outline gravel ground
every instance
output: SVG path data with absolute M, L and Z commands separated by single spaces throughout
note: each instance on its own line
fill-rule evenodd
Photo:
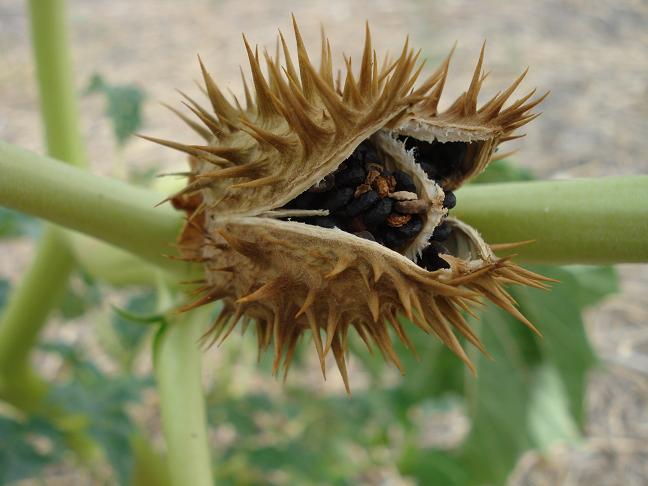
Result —
M 408 32 L 413 45 L 421 47 L 432 66 L 445 55 L 456 39 L 458 47 L 447 88 L 446 102 L 466 87 L 482 42 L 487 38 L 486 68 L 493 70 L 485 87 L 484 97 L 511 80 L 528 65 L 532 67 L 524 86 L 552 92 L 542 106 L 544 115 L 530 125 L 528 136 L 511 147 L 522 149 L 515 159 L 543 178 L 604 176 L 648 173 L 645 155 L 648 151 L 648 3 L 639 0 L 514 2 L 441 0 L 435 2 L 382 0 L 348 2 L 340 0 L 288 2 L 209 0 L 173 1 L 69 0 L 70 23 L 77 88 L 82 91 L 95 71 L 116 83 L 137 83 L 146 88 L 145 131 L 155 136 L 192 138 L 156 101 L 178 102 L 174 88 L 196 93 L 193 81 L 199 76 L 195 54 L 199 52 L 216 78 L 240 94 L 237 66 L 245 58 L 240 33 L 246 32 L 251 41 L 273 48 L 277 26 L 288 32 L 290 11 L 296 14 L 308 45 L 319 46 L 319 22 L 323 22 L 339 60 L 343 51 L 356 56 L 361 46 L 362 20 L 369 19 L 377 46 L 396 52 Z M 588 313 L 586 322 L 593 342 L 606 365 L 592 376 L 589 394 L 588 437 L 580 447 L 558 447 L 542 455 L 530 454 L 523 458 L 510 481 L 514 484 L 543 485 L 547 484 L 630 485 L 648 483 L 648 274 L 645 266 L 621 265 L 622 291 Z M 42 153 L 43 147 L 24 1 L 0 0 L 0 138 Z M 173 152 L 133 138 L 118 155 L 99 97 L 81 97 L 80 106 L 88 154 L 94 172 L 122 177 L 125 167 L 182 166 L 184 161 Z M 16 281 L 34 251 L 28 242 L 19 241 L 0 244 L 0 274 Z

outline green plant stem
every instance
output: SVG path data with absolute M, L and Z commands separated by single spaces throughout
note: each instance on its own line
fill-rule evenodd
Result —
M 482 232 L 489 243 L 512 242 L 535 239 L 535 243 L 516 248 L 519 261 L 558 263 L 599 263 L 648 262 L 648 176 L 630 176 L 625 177 L 579 180 L 540 181 L 468 186 L 458 192 L 458 205 L 453 214 Z M 177 237 L 182 217 L 168 205 L 154 208 L 160 197 L 159 193 L 133 187 L 121 182 L 95 176 L 0 141 L 0 204 L 46 219 L 105 241 L 135 254 L 164 268 L 176 271 L 186 270 L 186 266 L 160 256 L 171 251 L 170 244 Z
M 181 215 L 169 206 L 153 207 L 162 199 L 158 193 L 132 186 L 114 179 L 102 178 L 7 144 L 0 142 L 0 173 L 4 174 L 0 181 L 0 203 L 24 212 L 100 239 L 106 242 L 129 251 L 163 268 L 174 270 L 186 269 L 186 264 L 168 259 L 163 255 L 175 253 L 173 245 L 178 235 L 181 224 Z
M 36 406 L 36 402 L 45 394 L 46 387 L 28 367 L 28 356 L 60 291 L 65 287 L 69 274 L 74 266 L 74 260 L 59 229 L 49 226 L 42 235 L 35 257 L 22 282 L 11 296 L 0 324 L 0 380 L 5 382 L 4 392 L 15 405 L 22 405 L 27 408 Z M 78 129 L 77 111 L 67 42 L 64 0 L 30 0 L 31 31 L 40 97 L 41 111 L 48 153 L 54 157 L 82 167 L 85 161 L 83 145 Z M 3 180 L 11 177 L 3 173 Z
M 534 243 L 511 250 L 526 261 L 563 264 L 576 263 L 607 264 L 648 261 L 648 175 L 606 178 L 474 185 L 463 188 L 457 193 L 458 207 L 453 211 L 455 216 L 476 228 L 489 244 L 513 242 L 534 239 Z
M 167 456 L 172 485 L 211 486 L 212 476 L 206 430 L 207 424 L 205 406 L 201 380 L 201 360 L 202 354 L 198 342 L 208 319 L 204 312 L 199 312 L 195 315 L 185 316 L 164 326 L 160 331 L 156 339 L 154 353 L 155 374 L 159 391 L 163 429 L 167 446 Z

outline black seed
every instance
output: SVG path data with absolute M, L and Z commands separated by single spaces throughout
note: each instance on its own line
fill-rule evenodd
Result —
M 350 217 L 356 216 L 365 211 L 371 207 L 380 200 L 380 198 L 376 191 L 372 190 L 367 192 L 352 200 L 348 204 L 346 208 L 346 214 Z
M 421 167 L 428 177 L 429 179 L 434 180 L 439 176 L 439 173 L 436 167 L 436 166 L 426 162 L 419 162 L 420 167 Z
M 304 192 L 286 204 L 285 208 L 292 209 L 317 209 L 320 199 L 319 194 L 312 192 Z
M 442 245 L 436 242 L 432 242 L 429 246 L 423 250 L 421 257 L 417 263 L 420 266 L 430 271 L 434 271 L 443 268 L 450 268 L 449 264 L 439 256 L 439 253 L 449 254 L 448 250 Z
M 353 233 L 354 235 L 367 240 L 376 241 L 372 233 L 368 231 L 361 231 L 359 232 Z
M 400 248 L 405 244 L 406 240 L 403 239 L 394 228 L 386 227 L 381 228 L 381 233 L 376 234 L 376 239 L 382 244 L 387 247 L 391 249 L 396 249 Z
M 325 192 L 331 190 L 335 185 L 335 177 L 333 174 L 329 174 L 320 181 L 309 188 L 309 191 L 317 193 Z
M 363 182 L 366 176 L 366 173 L 363 167 L 359 164 L 349 164 L 349 166 L 336 174 L 336 184 L 339 186 L 347 186 L 354 187 L 358 185 Z
M 384 222 L 387 217 L 391 212 L 393 208 L 394 202 L 391 198 L 384 198 L 368 210 L 366 212 L 363 217 L 364 223 L 369 227 L 374 227 Z
M 378 162 L 379 160 L 377 152 L 374 146 L 368 141 L 364 141 L 355 149 L 354 154 L 356 157 L 363 161 Z
M 456 198 L 455 194 L 451 191 L 445 191 L 445 195 L 443 203 L 443 207 L 450 209 L 454 208 L 456 205 Z
M 317 217 L 308 218 L 304 221 L 310 224 L 326 228 L 332 228 L 340 226 L 339 222 L 336 218 L 329 216 L 315 216 Z
M 416 215 L 412 215 L 412 218 L 407 223 L 400 227 L 396 228 L 398 232 L 402 238 L 409 239 L 413 238 L 421 232 L 422 226 L 422 220 Z
M 354 189 L 349 187 L 342 187 L 333 190 L 327 193 L 327 196 L 323 203 L 323 207 L 332 211 L 337 211 L 343 208 L 353 197 Z
M 451 235 L 452 229 L 450 225 L 446 221 L 435 228 L 432 237 L 433 240 L 438 241 L 444 241 Z
M 397 183 L 396 188 L 397 191 L 406 191 L 416 193 L 416 187 L 410 175 L 400 171 L 396 171 L 392 174 L 395 178 Z

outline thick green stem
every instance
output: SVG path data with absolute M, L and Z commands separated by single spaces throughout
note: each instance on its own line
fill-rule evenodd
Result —
M 160 332 L 156 339 L 154 354 L 155 374 L 159 391 L 163 429 L 166 441 L 168 462 L 172 484 L 178 486 L 190 485 L 195 486 L 211 486 L 212 476 L 209 451 L 206 433 L 207 424 L 205 406 L 201 380 L 201 352 L 198 341 L 204 330 L 204 323 L 208 321 L 204 313 L 198 312 L 197 315 L 190 315 L 191 319 L 183 318 L 166 325 Z
M 535 239 L 535 243 L 515 249 L 519 261 L 562 263 L 599 263 L 648 262 L 648 176 L 630 176 L 626 177 L 580 180 L 520 182 L 501 184 L 487 184 L 464 187 L 458 193 L 458 205 L 453 214 L 481 231 L 489 243 L 512 242 Z M 170 245 L 176 237 L 181 223 L 181 215 L 168 206 L 152 207 L 160 198 L 159 193 L 133 187 L 121 182 L 95 176 L 0 141 L 0 173 L 7 177 L 0 178 L 0 204 L 46 219 L 113 244 L 167 269 L 186 270 L 185 266 L 160 256 L 173 250 Z
M 187 265 L 169 259 L 164 256 L 176 252 L 172 246 L 178 235 L 182 216 L 168 205 L 155 208 L 161 197 L 158 193 L 135 187 L 113 179 L 102 178 L 7 144 L 0 142 L 0 172 L 3 176 L 0 180 L 0 203 L 18 210 L 50 221 L 97 238 L 133 253 L 161 267 L 173 270 L 183 270 Z
M 34 261 L 17 289 L 10 298 L 0 325 L 0 378 L 6 385 L 4 390 L 15 403 L 33 407 L 44 392 L 44 384 L 29 370 L 28 355 L 36 340 L 57 297 L 66 284 L 70 272 L 74 266 L 74 260 L 58 228 L 48 227 L 41 238 Z M 39 89 L 43 124 L 49 154 L 68 163 L 83 166 L 85 159 L 83 145 L 78 129 L 77 111 L 67 42 L 64 0 L 30 0 L 31 30 Z M 11 175 L 3 173 L 2 180 L 12 181 Z
M 534 243 L 512 250 L 526 261 L 567 264 L 576 263 L 609 264 L 627 262 L 648 262 L 648 176 L 629 176 L 608 178 L 473 185 L 461 189 L 457 195 L 458 207 L 453 211 L 455 216 L 471 225 L 481 232 L 488 243 L 505 243 L 534 239 Z

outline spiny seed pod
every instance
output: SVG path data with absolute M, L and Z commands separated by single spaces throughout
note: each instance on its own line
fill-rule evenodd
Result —
M 349 329 L 353 327 L 369 349 L 374 343 L 385 358 L 403 370 L 390 341 L 390 329 L 414 352 L 414 346 L 398 318 L 401 314 L 426 332 L 435 334 L 472 369 L 455 331 L 483 352 L 483 346 L 462 315 L 484 296 L 535 330 L 531 323 L 521 315 L 503 285 L 511 283 L 545 288 L 546 278 L 519 267 L 508 258 L 498 258 L 473 228 L 447 215 L 455 200 L 453 191 L 485 169 L 499 143 L 519 137 L 512 133 L 538 115 L 529 113 L 545 96 L 532 100 L 534 91 L 503 108 L 527 72 L 478 109 L 477 96 L 486 75 L 482 72 L 483 47 L 469 87 L 444 113 L 436 109 L 447 77 L 451 54 L 433 74 L 416 86 L 422 65 L 406 41 L 399 58 L 378 62 L 368 27 L 359 72 L 355 75 L 350 58 L 345 58 L 345 70 L 334 71 L 329 41 L 322 35 L 320 67 L 313 66 L 293 17 L 297 54 L 296 64 L 280 32 L 275 58 L 264 52 L 267 74 L 263 74 L 258 49 L 253 51 L 244 36 L 255 92 L 244 81 L 245 107 L 237 100 L 228 101 L 200 61 L 211 112 L 186 96 L 187 106 L 204 125 L 179 116 L 206 140 L 204 145 L 190 145 L 158 139 L 148 139 L 190 154 L 189 184 L 171 199 L 189 215 L 178 245 L 184 259 L 204 263 L 205 275 L 199 299 L 181 309 L 185 311 L 222 299 L 224 307 L 206 335 L 212 343 L 226 339 L 239 322 L 255 324 L 260 352 L 274 343 L 274 373 L 283 364 L 287 374 L 299 338 L 309 331 L 325 375 L 325 358 L 331 349 L 348 391 L 349 387 L 345 359 Z M 278 64 L 281 44 L 284 66 Z

